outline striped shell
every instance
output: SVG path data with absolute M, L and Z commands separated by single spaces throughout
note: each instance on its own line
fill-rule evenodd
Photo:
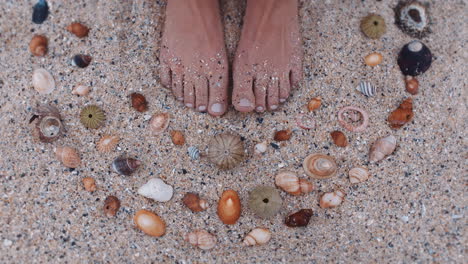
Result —
M 216 244 L 217 241 L 216 236 L 213 235 L 204 230 L 198 230 L 193 232 L 192 232 L 185 235 L 184 240 L 197 247 L 203 250 L 207 250 L 213 248 Z
M 188 148 L 188 155 L 192 158 L 190 159 L 196 160 L 200 158 L 200 152 L 196 147 L 192 146 Z
M 72 168 L 76 168 L 80 165 L 81 161 L 80 157 L 76 150 L 73 148 L 65 146 L 61 146 L 56 148 L 55 153 L 57 158 L 65 167 Z
M 370 176 L 369 172 L 366 168 L 362 167 L 355 167 L 357 168 L 352 168 L 349 172 L 349 179 L 352 184 L 360 183 L 366 181 L 369 177 Z
M 243 244 L 247 246 L 262 245 L 267 243 L 271 238 L 271 233 L 268 229 L 264 228 L 254 228 L 244 239 Z
M 315 154 L 311 154 L 305 158 L 303 163 L 303 167 L 307 175 L 313 178 L 318 179 L 326 179 L 330 178 L 334 176 L 337 169 L 337 166 L 334 158 L 330 156 L 316 153 Z
M 287 171 L 284 171 L 275 176 L 275 184 L 282 189 L 287 192 L 293 195 L 298 195 L 307 193 L 311 192 L 314 188 L 314 186 L 309 182 L 305 180 L 301 179 L 299 179 L 295 173 Z
M 109 135 L 105 135 L 98 141 L 97 146 L 97 148 L 99 152 L 109 152 L 113 150 L 120 140 L 118 136 Z
M 360 91 L 362 93 L 368 97 L 374 96 L 376 93 L 376 87 L 369 82 L 361 81 L 357 87 L 356 86 L 356 90 Z

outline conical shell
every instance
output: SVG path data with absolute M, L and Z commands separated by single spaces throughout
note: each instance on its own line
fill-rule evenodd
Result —
M 104 153 L 112 151 L 118 143 L 120 139 L 119 138 L 118 136 L 110 135 L 105 135 L 98 141 L 97 146 L 97 148 L 99 152 L 103 152 Z
M 131 158 L 118 157 L 113 161 L 112 166 L 112 167 L 116 173 L 123 175 L 128 176 L 130 175 L 137 170 L 137 169 L 141 164 L 141 162 L 135 159 Z
M 48 41 L 46 37 L 41 35 L 35 35 L 31 40 L 29 46 L 30 52 L 35 56 L 43 56 L 47 53 L 47 49 Z
M 234 168 L 236 166 L 244 159 L 244 146 L 240 138 L 240 136 L 226 133 L 217 135 L 210 140 L 207 156 L 210 161 L 221 169 L 225 170 Z
M 396 138 L 392 135 L 386 137 L 378 139 L 372 146 L 370 149 L 369 156 L 369 161 L 372 162 L 376 162 L 381 160 L 392 153 L 395 150 L 396 146 Z
M 192 146 L 188 148 L 188 155 L 189 155 L 191 159 L 196 160 L 200 158 L 200 152 L 197 147 Z
M 313 190 L 313 186 L 310 182 L 298 178 L 295 173 L 287 171 L 283 171 L 278 174 L 275 178 L 275 184 L 282 189 L 287 192 L 293 195 L 299 195 L 305 193 L 311 192 Z
M 66 27 L 66 30 L 72 33 L 78 37 L 81 38 L 88 36 L 89 30 L 89 28 L 82 24 L 77 22 L 73 22 L 75 23 L 72 23 Z
M 46 70 L 42 68 L 40 68 L 33 71 L 32 82 L 34 88 L 38 93 L 43 94 L 50 94 L 55 88 L 55 83 L 54 79 L 50 73 Z
M 80 157 L 76 150 L 73 148 L 65 146 L 61 146 L 56 148 L 55 153 L 58 160 L 62 162 L 63 165 L 69 168 L 76 168 L 80 165 L 81 161 Z
M 149 128 L 152 134 L 156 135 L 160 134 L 166 130 L 169 124 L 169 114 L 167 113 L 161 113 L 153 115 L 149 122 Z
M 61 119 L 60 113 L 56 107 L 48 105 L 40 105 L 35 111 L 34 115 L 29 122 L 33 124 L 32 133 L 34 138 L 44 143 L 49 143 L 57 140 L 62 133 L 64 129 Z
M 369 97 L 374 96 L 376 92 L 376 88 L 372 83 L 368 82 L 361 81 L 357 87 L 356 86 L 356 90 L 360 91 L 360 92 Z
M 318 179 L 325 179 L 333 177 L 337 169 L 336 161 L 330 156 L 315 153 L 310 155 L 306 157 L 303 163 L 303 167 L 307 175 L 313 178 Z
M 217 213 L 221 221 L 225 224 L 234 225 L 240 217 L 241 213 L 241 204 L 240 199 L 236 191 L 232 190 L 227 190 L 223 192 L 223 193 L 218 203 Z
M 203 250 L 207 250 L 213 248 L 216 244 L 217 241 L 216 236 L 213 235 L 204 230 L 198 230 L 193 232 L 192 232 L 185 235 L 184 239 L 191 244 Z
M 244 239 L 243 244 L 247 246 L 262 245 L 267 243 L 271 238 L 271 233 L 268 229 L 264 228 L 254 228 Z
M 366 168 L 362 167 L 355 167 L 357 168 L 352 168 L 349 172 L 349 179 L 352 184 L 360 183 L 366 181 L 369 177 L 370 176 L 369 172 Z

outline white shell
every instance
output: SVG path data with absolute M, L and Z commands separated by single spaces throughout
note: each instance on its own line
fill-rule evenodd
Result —
M 76 95 L 83 96 L 87 95 L 90 91 L 90 87 L 82 85 L 77 85 L 79 86 L 75 86 L 72 91 L 72 94 Z
M 343 191 L 339 190 L 336 190 L 336 191 L 323 194 L 320 199 L 320 207 L 323 208 L 333 208 L 339 206 L 344 200 L 345 195 L 346 195 Z
M 215 236 L 211 234 L 204 230 L 199 230 L 186 234 L 184 238 L 184 239 L 191 244 L 200 248 L 201 249 L 205 250 L 213 248 L 216 244 L 217 241 Z
M 309 182 L 305 180 L 299 179 L 295 173 L 288 171 L 283 171 L 279 173 L 278 173 L 275 178 L 275 184 L 282 189 L 287 192 L 293 195 L 298 195 L 311 192 L 314 188 L 312 184 Z
M 188 148 L 188 155 L 194 160 L 196 160 L 200 158 L 200 153 L 198 149 L 196 147 L 192 146 Z
M 255 154 L 260 154 L 266 152 L 267 148 L 267 144 L 266 142 L 262 142 L 255 145 Z
M 173 194 L 173 187 L 164 183 L 161 179 L 157 178 L 152 178 L 154 179 L 151 179 L 145 184 L 138 189 L 138 194 L 139 194 L 148 198 L 161 202 L 166 202 L 170 200 L 172 198 Z
M 356 86 L 356 90 L 360 91 L 360 92 L 369 97 L 374 96 L 376 92 L 376 88 L 372 83 L 368 82 L 361 81 L 357 87 Z
M 369 161 L 371 162 L 375 162 L 379 161 L 383 159 L 388 155 L 389 155 L 395 150 L 396 146 L 396 138 L 392 135 L 386 137 L 378 139 L 372 146 L 370 149 L 369 156 Z
M 268 229 L 262 228 L 254 228 L 244 239 L 243 244 L 247 246 L 260 245 L 266 244 L 271 238 L 271 233 Z
M 349 171 L 349 179 L 352 184 L 360 183 L 366 181 L 369 177 L 369 172 L 366 168 L 362 167 L 357 167 L 355 168 L 354 168 Z
M 53 77 L 49 72 L 42 68 L 40 68 L 33 71 L 32 82 L 34 88 L 38 93 L 43 94 L 50 94 L 55 88 L 55 82 Z

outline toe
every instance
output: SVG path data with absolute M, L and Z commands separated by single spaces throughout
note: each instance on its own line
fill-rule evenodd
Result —
M 245 76 L 238 78 L 234 77 L 234 86 L 233 93 L 232 102 L 236 110 L 243 112 L 248 112 L 252 111 L 255 107 L 255 98 L 252 87 L 253 81 L 250 76 Z
M 258 77 L 254 82 L 255 103 L 255 109 L 257 112 L 261 112 L 265 111 L 266 107 L 266 97 L 268 85 L 268 79 L 262 76 L 263 77 Z
M 286 74 L 283 74 L 279 81 L 280 81 L 279 86 L 279 99 L 280 103 L 282 103 L 286 101 L 286 100 L 289 96 L 291 88 L 290 86 L 289 73 L 284 73 Z
M 160 79 L 161 83 L 164 87 L 169 88 L 171 87 L 171 72 L 170 68 L 167 64 L 163 63 L 160 66 Z
M 267 101 L 268 109 L 271 110 L 275 110 L 278 108 L 279 102 L 279 78 L 277 77 L 271 77 L 268 85 L 267 94 Z
M 201 112 L 202 112 L 206 111 L 207 107 L 208 99 L 208 82 L 205 76 L 199 76 L 194 80 L 195 94 L 195 105 L 197 110 Z
M 290 78 L 290 87 L 293 88 L 297 88 L 302 80 L 303 78 L 303 71 L 302 64 L 298 65 L 294 65 L 291 70 L 290 73 L 289 80 Z
M 182 72 L 178 71 L 173 71 L 172 74 L 172 89 L 173 93 L 177 100 L 182 101 L 183 99 L 183 76 Z
M 211 115 L 215 116 L 219 116 L 225 113 L 227 106 L 227 84 L 228 86 L 227 74 L 223 75 L 222 74 L 218 75 L 215 75 L 209 78 L 209 98 L 208 111 Z
M 189 76 L 190 75 L 185 75 L 184 82 L 184 89 L 183 93 L 184 99 L 184 103 L 186 107 L 193 108 L 195 105 L 195 95 L 194 82 L 194 78 Z

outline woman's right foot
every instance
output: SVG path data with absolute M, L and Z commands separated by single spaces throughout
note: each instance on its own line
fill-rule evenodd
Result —
M 228 65 L 218 0 L 181 0 L 179 1 L 168 1 L 166 11 L 166 17 L 160 53 L 160 75 L 162 84 L 171 89 L 177 100 L 181 101 L 188 107 L 203 112 L 207 111 L 214 116 L 221 116 L 227 109 L 228 69 Z

